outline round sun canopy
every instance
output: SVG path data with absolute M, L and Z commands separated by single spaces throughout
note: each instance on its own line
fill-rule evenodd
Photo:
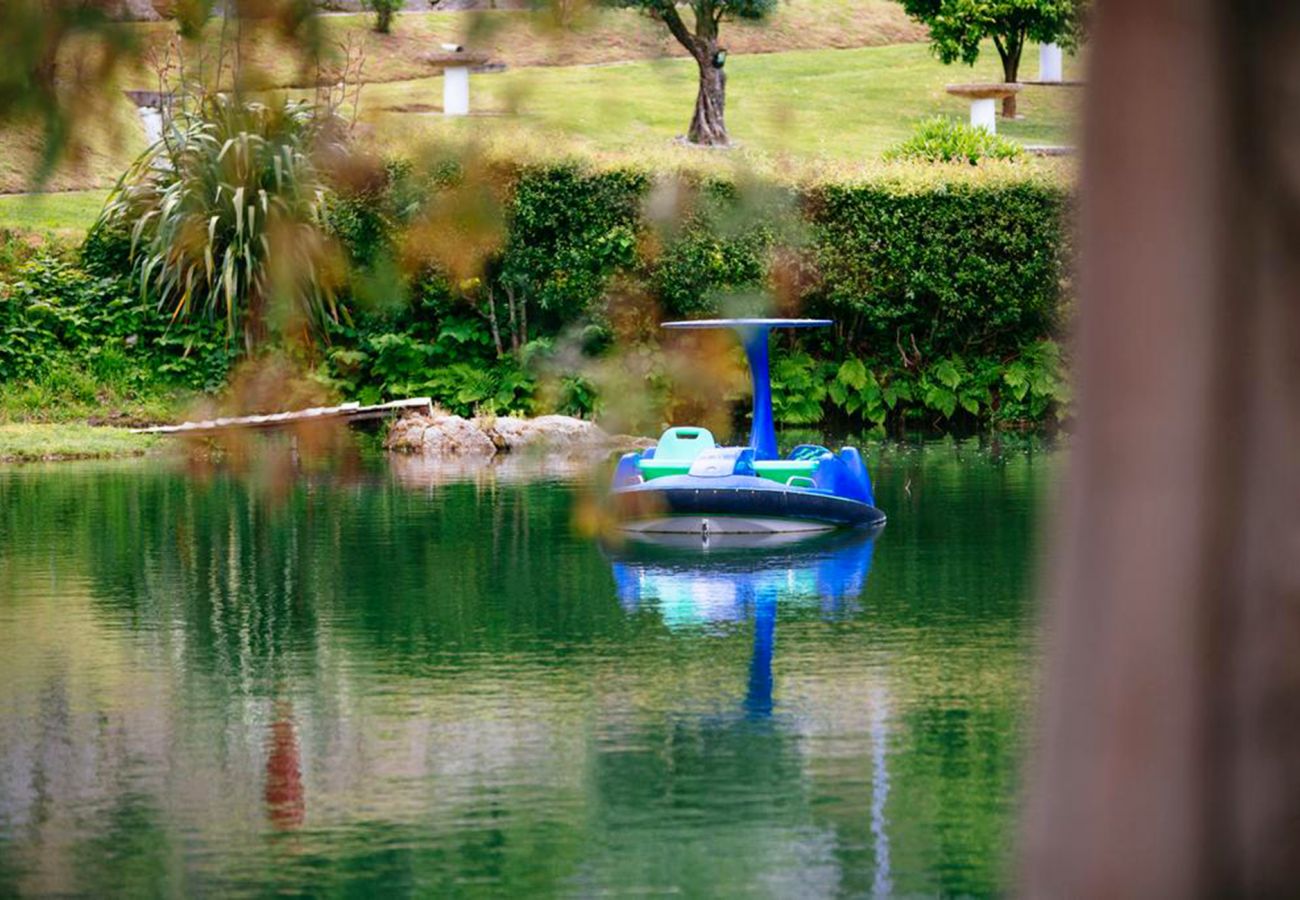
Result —
M 822 319 L 753 318 L 737 318 L 735 319 L 708 319 L 675 321 L 662 323 L 662 327 L 683 329 L 732 328 L 780 328 L 823 327 L 832 325 L 833 321 Z

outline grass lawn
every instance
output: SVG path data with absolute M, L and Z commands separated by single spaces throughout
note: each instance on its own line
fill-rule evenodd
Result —
M 35 232 L 48 232 L 72 238 L 82 236 L 101 210 L 107 193 L 103 188 L 93 190 L 21 195 L 0 195 L 0 227 Z
M 416 154 L 431 141 L 478 139 L 516 157 L 581 153 L 669 164 L 709 159 L 793 172 L 820 161 L 842 164 L 874 163 L 883 151 L 909 136 L 920 119 L 940 113 L 965 120 L 969 105 L 943 91 L 947 83 L 997 79 L 1001 73 L 991 44 L 974 68 L 941 65 L 923 42 L 840 50 L 828 49 L 729 56 L 728 127 L 741 152 L 723 153 L 674 146 L 672 139 L 686 130 L 695 99 L 696 73 L 692 60 L 668 58 L 616 64 L 532 67 L 471 76 L 472 107 L 490 114 L 450 120 L 441 116 L 442 78 L 438 77 L 364 85 L 361 95 L 361 134 L 386 154 Z M 128 164 L 139 147 L 127 141 L 99 154 L 96 167 L 79 180 L 61 173 L 51 185 L 97 188 L 35 205 L 18 197 L 0 200 L 0 226 L 84 230 L 98 211 L 104 191 Z M 1080 94 L 1075 88 L 1027 86 L 1020 97 L 1021 119 L 998 123 L 1001 134 L 1028 143 L 1071 144 Z M 0 191 L 24 189 L 25 181 L 17 165 L 0 163 Z M 1026 78 L 1036 72 L 1036 46 L 1026 48 Z
M 732 138 L 753 153 L 858 162 L 876 160 L 884 150 L 908 137 L 919 120 L 939 113 L 965 120 L 969 104 L 944 92 L 946 83 L 998 80 L 1000 68 L 991 44 L 973 69 L 939 64 L 924 43 L 844 50 L 823 50 L 729 57 L 727 120 Z M 472 106 L 499 114 L 448 120 L 436 112 L 402 111 L 441 106 L 442 78 L 366 86 L 362 96 L 362 119 L 371 125 L 381 146 L 413 145 L 425 138 L 474 135 L 499 143 L 503 137 L 541 135 L 547 146 L 608 153 L 655 154 L 668 150 L 673 137 L 684 133 L 692 111 L 696 87 L 695 65 L 689 60 L 667 59 L 596 67 L 549 67 L 471 76 Z M 1001 134 L 1028 143 L 1071 144 L 1079 92 L 1072 88 L 1027 86 L 1020 97 L 1021 119 L 997 124 Z M 1025 50 L 1028 74 L 1036 70 L 1036 46 Z M 687 154 L 715 153 L 685 148 Z
M 418 12 L 397 14 L 391 35 L 375 34 L 371 14 L 322 16 L 319 20 L 325 75 L 333 77 L 330 60 L 340 60 L 344 44 L 363 57 L 361 79 L 367 83 L 425 78 L 432 70 L 425 58 L 445 42 L 463 43 L 514 69 L 533 66 L 593 64 L 685 54 L 662 25 L 632 10 L 591 8 L 573 27 L 557 28 L 549 17 L 522 10 L 474 12 Z M 894 0 L 804 0 L 782 5 L 766 23 L 725 23 L 726 43 L 733 53 L 761 53 L 798 48 L 875 46 L 924 39 L 925 30 L 910 20 Z M 39 190 L 63 191 L 110 186 L 144 147 L 144 136 L 135 109 L 121 92 L 109 89 L 106 102 L 99 101 L 76 120 L 72 133 L 78 145 L 45 176 Z M 243 54 L 251 81 L 277 87 L 314 84 L 319 76 L 315 61 L 307 59 L 299 46 L 285 43 L 271 20 L 245 22 Z M 0 131 L 0 194 L 32 190 L 46 141 L 39 126 L 6 124 Z M 142 22 L 125 26 L 143 49 L 141 59 L 162 59 L 177 37 L 173 22 Z M 158 75 L 149 64 L 123 66 L 115 77 L 115 88 L 157 90 Z M 184 46 L 193 72 L 200 57 L 214 58 L 223 20 L 214 17 L 206 26 L 202 43 Z M 60 64 L 70 67 L 96 54 L 96 47 L 73 38 L 64 46 Z
M 591 3 L 569 27 L 557 27 L 554 17 L 524 10 L 402 12 L 395 15 L 390 35 L 375 34 L 372 13 L 320 17 L 321 43 L 328 54 L 349 41 L 364 54 L 363 79 L 369 82 L 405 80 L 427 76 L 431 68 L 423 57 L 440 51 L 440 43 L 460 43 L 510 67 L 587 64 L 686 55 L 663 25 L 633 10 L 604 8 Z M 723 44 L 737 54 L 817 48 L 873 46 L 926 39 L 925 28 L 909 19 L 896 0 L 802 0 L 781 4 L 765 22 L 729 22 L 722 25 Z M 263 83 L 282 86 L 312 84 L 315 64 L 304 65 L 299 49 L 280 40 L 274 19 L 259 28 L 255 22 L 245 22 L 245 60 L 265 77 Z M 173 38 L 176 28 L 168 22 L 136 23 L 130 28 L 146 47 L 161 47 Z M 146 67 L 126 74 L 124 86 L 155 90 L 156 75 Z M 213 18 L 204 31 L 205 45 L 213 47 L 221 34 L 222 20 Z M 68 52 L 79 52 L 74 43 Z
M 76 118 L 67 151 L 37 189 L 48 191 L 63 191 L 110 187 L 146 146 L 145 134 L 135 108 L 123 94 L 113 93 L 90 114 Z M 40 169 L 46 144 L 44 133 L 39 126 L 7 124 L 0 129 L 0 194 L 34 190 L 33 181 Z
M 0 462 L 16 462 L 58 459 L 103 458 L 143 455 L 157 447 L 160 440 L 157 436 L 133 434 L 124 429 L 76 424 L 0 424 Z

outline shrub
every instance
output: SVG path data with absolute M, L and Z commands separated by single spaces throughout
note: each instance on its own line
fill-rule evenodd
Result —
M 90 249 L 98 256 L 112 253 L 112 235 L 130 230 L 133 273 L 141 286 L 176 318 L 196 314 L 225 321 L 229 333 L 242 329 L 249 347 L 273 324 L 284 330 L 305 324 L 318 331 L 337 312 L 320 223 L 325 187 L 312 156 L 329 139 L 330 127 L 308 103 L 242 104 L 227 96 L 213 93 L 203 99 L 195 112 L 182 112 L 164 138 L 146 151 L 116 185 L 94 230 Z
M 469 287 L 433 273 L 422 281 L 415 302 L 395 317 L 368 318 L 332 354 L 344 391 L 368 399 L 410 392 L 430 393 L 452 408 L 482 407 L 499 411 L 568 408 L 590 411 L 601 404 L 583 372 L 605 372 L 595 383 L 613 386 L 609 365 L 592 363 L 591 355 L 629 353 L 627 333 L 609 352 L 612 320 L 715 314 L 728 295 L 767 295 L 779 288 L 794 309 L 837 320 L 834 332 L 787 336 L 773 369 L 775 416 L 786 424 L 813 424 L 828 416 L 870 427 L 1051 420 L 1067 400 L 1059 350 L 1051 339 L 1060 324 L 1065 275 L 1067 195 L 1064 185 L 1018 168 L 975 170 L 916 168 L 861 183 L 826 184 L 801 191 L 690 178 L 660 181 L 633 170 L 594 172 L 570 165 L 530 167 L 511 174 L 504 245 L 486 272 Z M 403 226 L 392 194 L 413 195 L 410 179 L 388 178 L 388 187 L 342 218 L 355 257 L 383 256 L 363 248 L 392 246 Z M 518 345 L 566 347 L 548 364 L 547 382 L 504 342 L 499 355 L 485 309 L 494 289 L 502 334 L 507 308 L 527 318 Z M 790 284 L 781 284 L 780 260 L 793 255 L 808 269 Z M 497 368 L 519 373 L 528 386 L 499 393 Z M 647 294 L 660 309 L 635 312 L 623 298 Z M 679 215 L 656 218 L 666 184 Z M 653 392 L 666 413 L 677 401 L 661 384 Z M 617 295 L 608 295 L 615 275 L 621 279 Z
M 1058 186 L 1031 180 L 941 181 L 922 186 L 888 183 L 824 186 L 811 193 L 809 209 L 820 286 L 810 298 L 814 307 L 839 322 L 838 337 L 847 352 L 862 356 L 888 356 L 907 367 L 953 355 L 999 355 L 1056 331 L 1068 250 L 1063 219 L 1067 212 L 1067 194 Z
M 674 316 L 687 316 L 718 313 L 721 300 L 728 296 L 766 293 L 768 277 L 768 255 L 776 241 L 782 209 L 774 210 L 762 202 L 753 202 L 749 194 L 739 192 L 734 184 L 709 181 L 697 186 L 686 183 L 687 188 L 694 188 L 694 201 L 682 221 L 669 223 L 662 251 L 650 265 L 650 286 L 666 312 Z
M 601 299 L 611 274 L 636 266 L 638 237 L 641 226 L 641 200 L 650 181 L 645 173 L 624 169 L 601 172 L 586 171 L 574 164 L 526 168 L 519 172 L 507 214 L 508 235 L 500 261 L 499 278 L 525 295 L 538 309 L 537 325 L 554 332 L 590 312 L 592 305 Z
M 346 252 L 351 275 L 346 297 L 352 317 L 326 320 L 318 376 L 346 397 L 367 401 L 426 393 L 457 411 L 527 412 L 564 409 L 588 413 L 601 407 L 598 385 L 614 396 L 640 384 L 647 399 L 635 420 L 653 425 L 674 414 L 671 368 L 659 350 L 656 322 L 671 316 L 734 313 L 725 296 L 778 297 L 782 313 L 831 317 L 836 328 L 783 335 L 773 370 L 775 413 L 785 424 L 813 424 L 828 416 L 843 425 L 890 428 L 1053 421 L 1069 398 L 1057 343 L 1067 293 L 1069 187 L 1034 167 L 994 163 L 973 167 L 902 165 L 862 182 L 829 182 L 799 189 L 692 178 L 671 181 L 671 204 L 662 203 L 665 182 L 633 169 L 599 171 L 563 163 L 469 173 L 452 166 L 417 174 L 409 164 L 392 163 L 323 204 L 330 233 Z M 490 192 L 493 241 L 483 241 L 487 264 L 470 277 L 432 258 L 411 261 L 409 250 L 432 233 L 452 250 L 461 246 L 450 207 L 473 191 Z M 202 352 L 187 356 L 175 344 L 193 323 L 156 332 L 166 366 L 186 365 L 221 346 L 206 333 L 194 337 Z M 113 258 L 116 238 L 109 232 L 82 250 L 88 271 Z M 406 303 L 362 303 L 363 293 L 410 298 Z M 202 380 L 194 373 L 168 372 L 169 379 Z
M 885 160 L 911 160 L 927 162 L 968 162 L 973 165 L 985 158 L 1004 160 L 1018 159 L 1024 156 L 1024 148 L 1019 144 L 980 128 L 940 116 L 921 121 L 912 137 L 885 153 Z

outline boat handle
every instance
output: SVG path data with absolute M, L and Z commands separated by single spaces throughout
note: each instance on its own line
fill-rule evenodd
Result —
M 816 482 L 811 477 L 799 475 L 793 475 L 786 480 L 786 485 L 790 487 L 806 487 L 811 488 L 816 486 Z M 796 484 L 796 482 L 804 482 L 800 484 Z

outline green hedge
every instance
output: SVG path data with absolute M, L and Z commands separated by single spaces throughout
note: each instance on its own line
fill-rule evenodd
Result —
M 833 318 L 834 332 L 781 337 L 786 346 L 774 372 L 776 415 L 789 424 L 807 424 L 837 418 L 847 426 L 967 425 L 1050 422 L 1063 413 L 1067 396 L 1060 353 L 1053 339 L 1061 326 L 1066 288 L 1068 185 L 1027 165 L 985 166 L 974 172 L 967 166 L 894 166 L 875 179 L 802 188 L 695 176 L 657 176 L 631 169 L 596 170 L 569 164 L 496 169 L 490 176 L 502 201 L 503 239 L 472 286 L 454 285 L 434 268 L 418 278 L 414 301 L 394 317 L 375 319 L 341 338 L 342 388 L 372 397 L 427 391 L 454 409 L 590 412 L 600 394 L 586 378 L 610 354 L 633 353 L 661 412 L 675 403 L 652 330 L 626 328 L 629 306 L 641 303 L 639 319 L 770 312 L 773 296 L 782 311 Z M 498 307 L 507 288 L 529 323 L 521 351 L 497 357 L 485 308 L 490 288 Z M 437 205 L 442 191 L 457 190 L 458 176 L 442 169 L 423 201 Z M 388 188 L 396 196 L 412 197 L 410 166 Z M 390 350 L 409 338 L 421 345 L 396 360 Z M 560 387 L 543 397 L 548 372 Z M 384 208 L 369 197 L 366 208 Z M 341 377 L 337 366 L 323 377 Z
M 834 329 L 784 334 L 774 371 L 774 402 L 779 421 L 897 429 L 915 425 L 957 427 L 1054 422 L 1066 409 L 1065 367 L 1055 340 L 1068 302 L 1069 181 L 1030 164 L 894 165 L 867 179 L 802 186 L 574 165 L 421 165 L 399 160 L 336 192 L 329 205 L 329 225 L 349 270 L 349 311 L 318 351 L 317 376 L 346 397 L 368 400 L 427 393 L 456 411 L 592 413 L 633 393 L 644 396 L 640 416 L 617 424 L 646 429 L 691 412 L 674 393 L 673 364 L 660 346 L 657 321 L 671 317 L 774 312 L 834 318 Z M 212 388 L 228 370 L 230 345 L 207 323 L 167 325 L 123 280 L 125 249 L 104 236 L 91 236 L 82 268 L 52 258 L 0 275 L 0 325 L 10 337 L 0 356 L 0 382 L 32 376 L 52 350 L 94 358 L 121 355 L 179 382 Z M 444 244 L 442 257 L 412 254 L 426 243 Z

